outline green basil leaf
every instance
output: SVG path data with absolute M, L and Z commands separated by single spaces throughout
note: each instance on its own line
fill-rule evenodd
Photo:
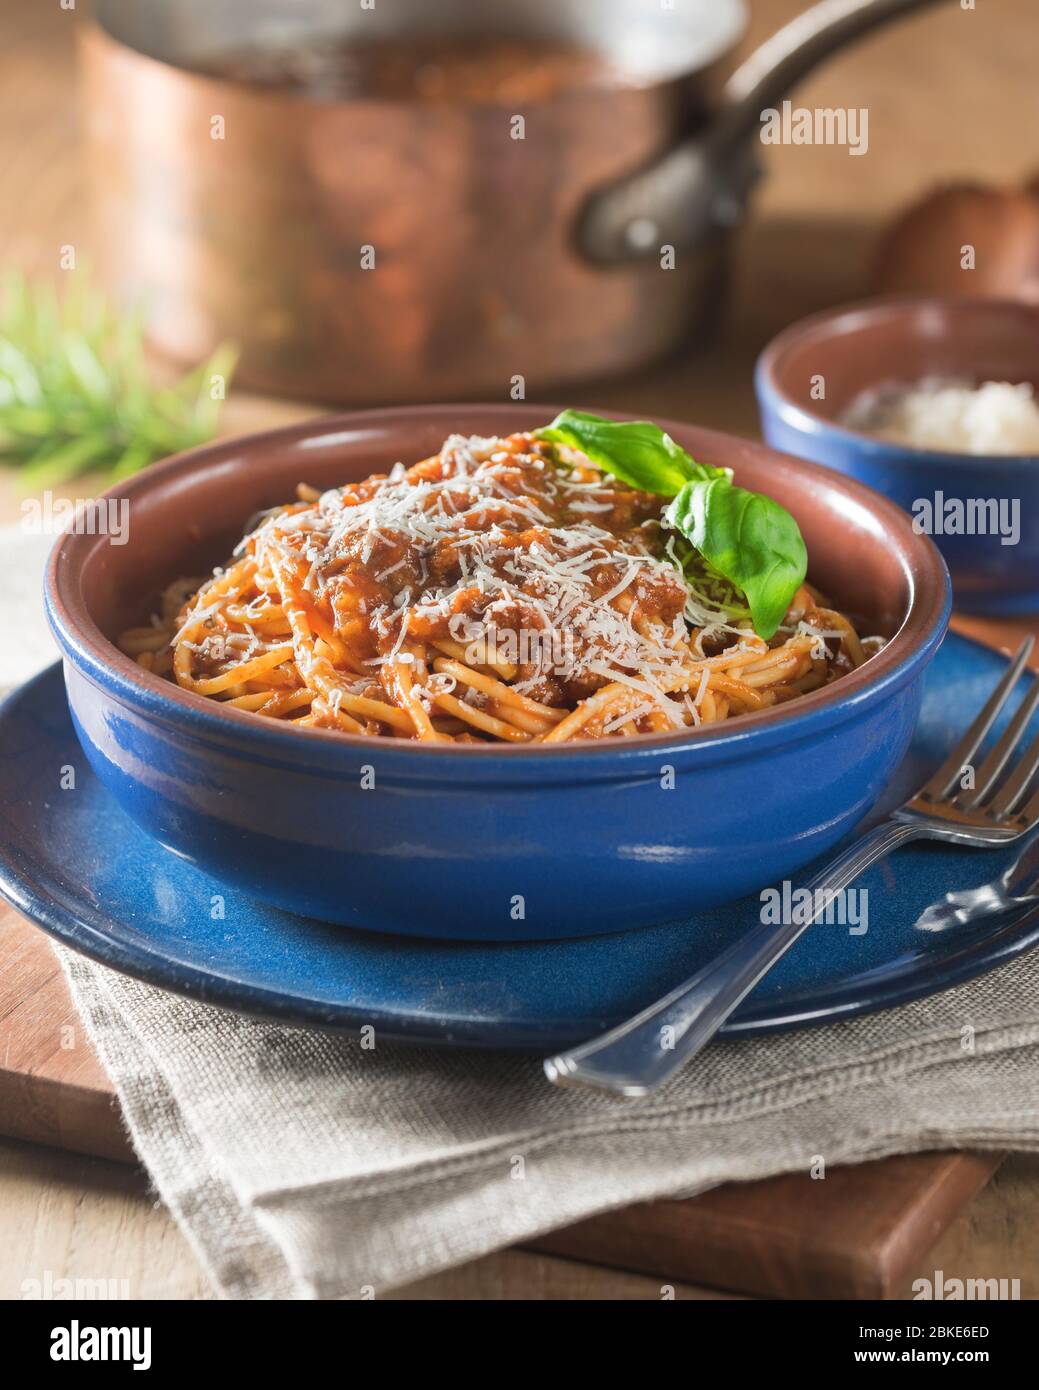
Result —
M 807 568 L 807 551 L 795 519 L 779 504 L 767 496 L 736 487 L 725 478 L 689 481 L 666 510 L 665 523 L 685 536 L 710 567 L 746 596 L 755 630 L 764 640 L 769 640 L 780 625 L 798 588 L 803 583 Z
M 599 467 L 627 485 L 642 491 L 670 497 L 676 495 L 689 480 L 731 476 L 731 471 L 698 464 L 658 426 L 648 421 L 631 421 L 619 422 L 568 409 L 561 412 L 551 424 L 534 432 L 538 437 L 577 449 Z
M 806 549 L 795 520 L 772 498 L 733 486 L 732 470 L 697 463 L 657 425 L 646 421 L 614 421 L 570 409 L 562 411 L 550 425 L 534 432 L 540 438 L 578 450 L 604 471 L 626 484 L 642 491 L 674 498 L 665 515 L 665 523 L 687 538 L 709 569 L 745 597 L 756 632 L 767 640 L 774 635 L 805 576 L 807 565 Z

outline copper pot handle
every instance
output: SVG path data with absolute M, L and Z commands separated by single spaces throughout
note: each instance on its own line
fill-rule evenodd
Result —
M 675 147 L 649 167 L 593 195 L 586 206 L 579 227 L 579 242 L 587 255 L 600 263 L 620 263 L 657 250 L 662 245 L 690 247 L 740 220 L 749 190 L 760 174 L 750 141 L 760 129 L 761 111 L 776 107 L 788 91 L 831 53 L 886 22 L 939 2 L 935 0 L 822 0 L 775 33 L 747 58 L 726 83 L 720 109 L 704 132 Z

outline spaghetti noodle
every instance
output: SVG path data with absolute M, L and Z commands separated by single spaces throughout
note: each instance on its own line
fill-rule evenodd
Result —
M 710 575 L 696 583 L 662 523 L 661 499 L 623 486 L 584 457 L 524 433 L 501 439 L 450 437 L 433 458 L 324 493 L 300 486 L 296 502 L 264 514 L 226 565 L 205 582 L 180 580 L 169 588 L 151 625 L 123 632 L 119 646 L 146 668 L 202 696 L 296 725 L 427 741 L 542 743 L 682 730 L 759 710 L 825 685 L 865 660 L 875 639 L 860 640 L 852 624 L 806 584 L 795 594 L 785 622 L 770 643 L 759 638 L 732 595 L 719 595 Z

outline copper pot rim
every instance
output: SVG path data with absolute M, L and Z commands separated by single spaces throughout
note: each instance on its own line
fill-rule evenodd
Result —
M 331 110 L 368 105 L 399 110 L 427 110 L 430 104 L 413 99 L 380 96 L 316 99 L 303 91 L 267 86 L 244 79 L 208 74 L 176 60 L 155 55 L 118 35 L 105 23 L 96 5 L 80 27 L 77 39 L 83 53 L 93 50 L 100 59 L 110 55 L 149 65 L 160 72 L 209 87 L 233 91 L 238 97 L 264 103 L 275 102 L 296 109 Z M 658 75 L 620 77 L 612 80 L 599 80 L 565 88 L 543 99 L 524 99 L 523 108 L 540 108 L 605 97 L 612 100 L 627 94 L 643 96 L 656 90 L 678 87 L 706 75 L 732 55 L 749 28 L 749 14 L 745 0 L 736 0 L 733 23 L 709 47 L 705 47 L 692 63 Z M 512 110 L 517 103 L 481 97 L 457 102 L 437 103 L 451 110 Z

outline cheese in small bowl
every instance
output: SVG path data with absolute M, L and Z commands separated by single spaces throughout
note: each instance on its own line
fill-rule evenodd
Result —
M 1032 384 L 1026 382 L 988 381 L 976 386 L 961 380 L 931 377 L 911 385 L 887 384 L 862 391 L 842 414 L 840 422 L 847 427 L 889 442 L 927 450 L 947 450 L 974 455 L 1039 455 L 1039 407 Z

